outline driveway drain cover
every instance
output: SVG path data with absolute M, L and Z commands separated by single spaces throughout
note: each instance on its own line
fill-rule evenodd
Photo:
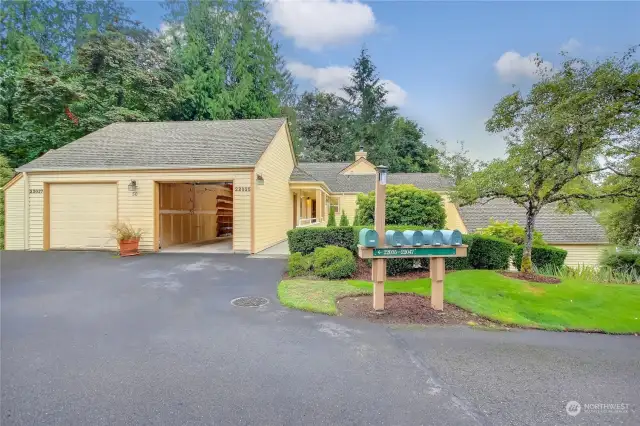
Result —
M 257 307 L 262 306 L 268 303 L 268 299 L 261 297 L 239 297 L 231 301 L 231 304 L 242 307 Z

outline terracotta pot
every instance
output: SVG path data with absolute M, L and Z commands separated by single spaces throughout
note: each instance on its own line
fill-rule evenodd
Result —
M 139 253 L 138 246 L 139 248 L 139 240 L 119 240 L 120 254 L 121 257 L 138 255 Z

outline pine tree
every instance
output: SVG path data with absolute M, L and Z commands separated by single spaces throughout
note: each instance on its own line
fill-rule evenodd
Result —
M 328 219 L 327 223 L 327 227 L 336 227 L 336 224 L 335 211 L 333 207 L 330 207 Z
M 339 224 L 340 227 L 348 227 L 349 225 L 349 221 L 346 215 L 344 210 L 342 210 L 342 213 Z

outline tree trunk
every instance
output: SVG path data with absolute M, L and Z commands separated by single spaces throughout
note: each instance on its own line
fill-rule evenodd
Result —
M 522 260 L 521 268 L 521 272 L 526 273 L 533 273 L 533 266 L 531 257 L 532 251 L 534 231 L 535 220 L 538 212 L 528 207 L 526 215 L 526 236 L 523 253 Z

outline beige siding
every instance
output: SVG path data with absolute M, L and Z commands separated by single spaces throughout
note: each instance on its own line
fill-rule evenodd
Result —
M 452 230 L 456 229 L 463 233 L 467 233 L 467 229 L 463 222 L 458 210 L 454 204 L 450 200 L 447 194 L 440 194 L 443 201 L 444 208 L 446 213 L 446 220 L 445 227 Z
M 5 210 L 6 214 L 5 219 L 5 250 L 24 250 L 24 205 L 25 197 L 24 188 L 24 179 L 22 178 L 5 191 Z
M 255 251 L 260 251 L 285 239 L 287 231 L 293 227 L 293 196 L 289 186 L 289 177 L 294 167 L 294 163 L 287 128 L 283 125 L 259 161 L 256 166 L 255 173 L 263 176 L 264 184 L 255 184 L 253 188 L 255 192 Z
M 336 219 L 338 222 L 343 209 L 349 221 L 350 224 L 353 224 L 357 207 L 357 200 L 358 194 L 343 194 L 338 197 L 340 206 L 340 213 L 336 215 Z
M 113 184 L 53 184 L 49 185 L 50 207 L 50 247 L 54 249 L 116 249 L 117 244 L 111 233 L 111 226 L 117 222 L 117 186 Z
M 375 166 L 363 159 L 362 159 L 355 162 L 351 165 L 346 168 L 342 173 L 346 175 L 351 174 L 375 174 L 376 172 Z
M 613 246 L 602 244 L 599 245 L 595 244 L 584 244 L 582 245 L 576 244 L 574 245 L 556 245 L 556 247 L 562 248 L 568 252 L 565 260 L 565 264 L 573 267 L 582 265 L 589 266 L 598 266 L 600 256 L 603 251 L 612 247 Z
M 213 171 L 201 170 L 164 170 L 162 171 L 131 171 L 56 173 L 29 173 L 29 189 L 42 189 L 45 182 L 49 183 L 72 182 L 80 183 L 115 182 L 118 189 L 118 220 L 128 222 L 134 227 L 143 229 L 144 233 L 140 243 L 141 250 L 153 250 L 154 224 L 154 181 L 164 182 L 179 181 L 232 181 L 235 188 L 243 187 L 248 188 L 251 184 L 251 175 L 250 171 L 217 170 Z M 250 220 L 250 191 L 234 191 L 233 224 L 234 228 L 233 245 L 235 251 L 249 252 L 251 247 Z M 43 193 L 33 193 L 29 196 L 30 216 L 30 232 L 29 241 L 31 250 L 43 250 Z M 138 189 L 136 195 L 127 189 L 131 180 L 136 180 Z

